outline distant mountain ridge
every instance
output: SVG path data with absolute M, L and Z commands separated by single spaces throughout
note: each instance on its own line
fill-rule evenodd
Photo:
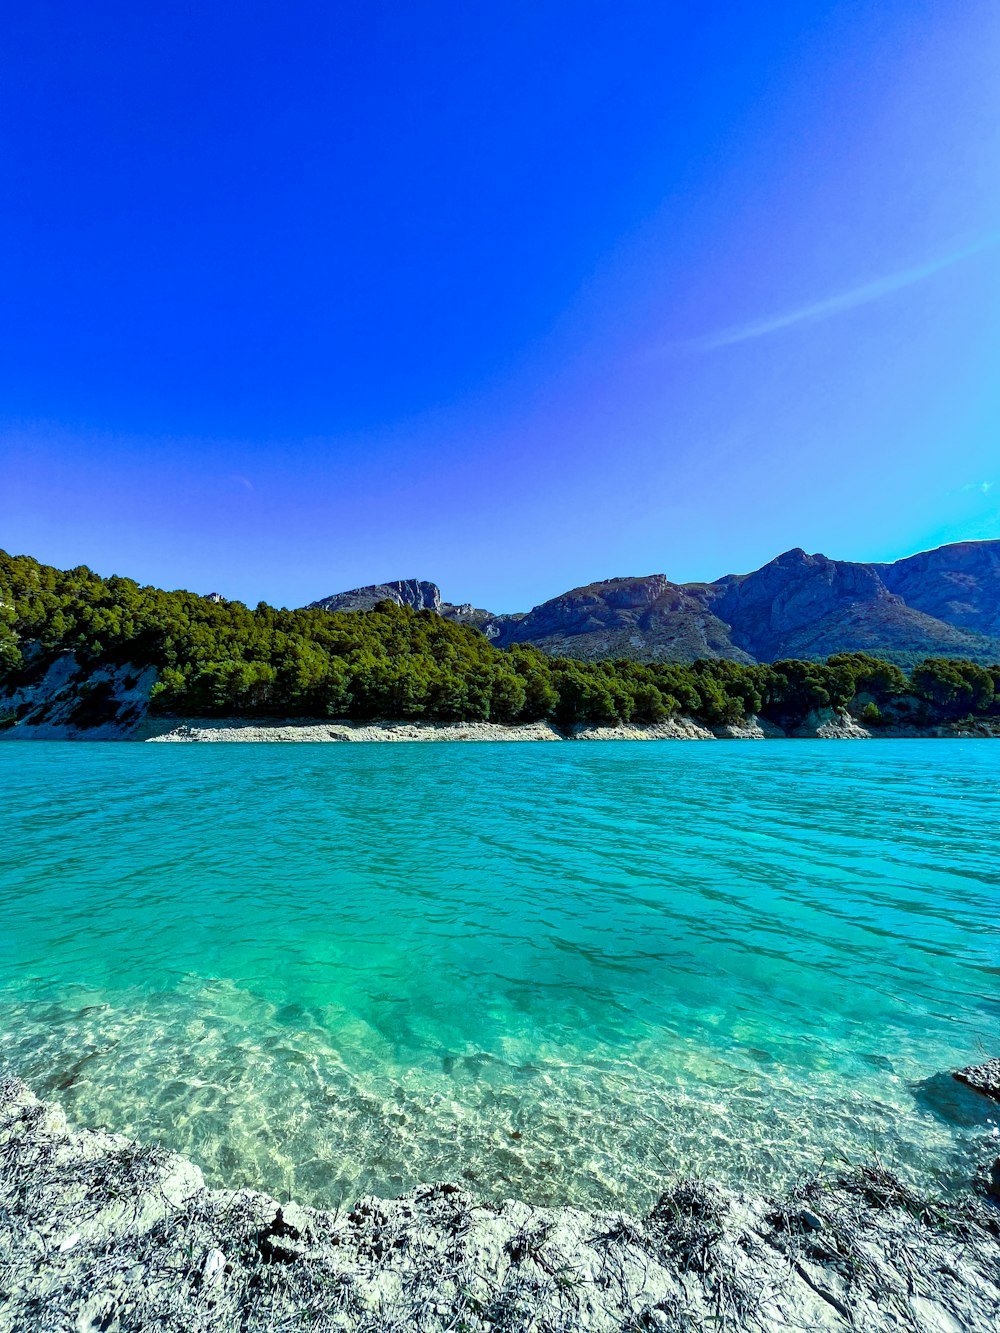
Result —
M 573 589 L 520 614 L 497 614 L 478 608 L 444 602 L 436 584 L 415 580 L 372 585 L 323 598 L 309 606 L 330 610 L 367 610 L 383 599 L 430 611 L 481 630 L 497 647 L 528 643 L 550 654 L 592 660 L 607 658 L 690 662 L 704 657 L 750 663 L 796 658 L 819 660 L 843 651 L 865 651 L 905 664 L 927 656 L 952 656 L 992 662 L 1000 661 L 1000 540 L 954 543 L 886 564 L 838 561 L 794 547 L 750 574 L 725 576 L 711 583 L 674 584 L 663 574 L 605 580 Z
M 408 579 L 362 587 L 331 595 L 309 604 L 309 609 L 321 609 L 331 611 L 360 611 L 371 610 L 380 601 L 389 601 L 418 610 L 427 609 L 440 613 L 442 605 L 440 590 L 436 584 L 416 579 Z
M 517 622 L 523 618 L 520 614 L 498 615 L 472 605 L 443 602 L 439 586 L 423 580 L 409 579 L 369 585 L 327 596 L 309 604 L 307 609 L 321 609 L 333 612 L 372 610 L 379 602 L 388 601 L 417 610 L 431 610 L 456 623 L 469 625 L 479 630 L 490 640 L 496 640 L 509 623 Z

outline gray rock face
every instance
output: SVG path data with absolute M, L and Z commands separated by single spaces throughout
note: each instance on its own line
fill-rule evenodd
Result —
M 328 596 L 309 604 L 308 609 L 321 609 L 329 611 L 368 611 L 381 601 L 390 601 L 419 610 L 441 611 L 441 591 L 435 583 L 412 579 L 366 586 Z
M 915 609 L 952 625 L 992 636 L 1000 636 L 1000 540 L 956 543 L 919 554 L 878 568 L 888 588 Z
M 401 580 L 395 582 L 371 585 L 331 595 L 309 604 L 309 609 L 321 609 L 331 611 L 369 611 L 379 602 L 386 600 L 418 610 L 430 610 L 453 622 L 477 629 L 489 640 L 498 640 L 508 625 L 522 619 L 522 613 L 496 614 L 468 603 L 454 604 L 442 601 L 439 586 L 424 580 Z
M 786 655 L 785 644 L 804 630 L 813 630 L 828 617 L 862 604 L 876 605 L 879 612 L 894 610 L 903 603 L 893 597 L 872 567 L 831 560 L 822 555 L 811 555 L 794 548 L 748 576 L 730 576 L 714 584 L 708 596 L 718 616 L 731 627 L 732 638 L 758 661 Z
M 834 739 L 871 739 L 871 732 L 862 726 L 852 717 L 847 714 L 838 712 L 831 708 L 825 708 L 808 712 L 798 727 L 787 734 L 797 738 Z
M 714 612 L 729 626 L 733 641 L 759 662 L 787 658 L 823 658 L 839 651 L 863 651 L 913 657 L 936 655 L 972 656 L 989 655 L 995 646 L 975 633 L 937 619 L 911 606 L 887 587 L 878 566 L 831 560 L 795 548 L 749 575 L 725 577 L 709 587 L 707 595 Z
M 154 666 L 139 667 L 128 664 L 107 664 L 97 667 L 79 662 L 72 652 L 47 653 L 27 644 L 24 665 L 0 690 L 0 716 L 5 720 L 0 735 L 3 739 L 112 740 L 129 738 L 144 719 L 157 672 Z
M 496 614 L 482 608 L 478 608 L 469 603 L 462 604 L 442 603 L 439 611 L 443 617 L 456 623 L 466 625 L 478 630 L 489 640 L 495 642 L 503 637 L 509 628 L 524 619 L 523 613 Z
M 619 657 L 643 661 L 671 660 L 690 661 L 699 658 L 728 658 L 749 663 L 753 659 L 732 641 L 728 627 L 713 613 L 699 587 L 673 584 L 662 573 L 638 578 L 618 578 L 578 588 L 542 604 L 505 629 L 499 639 L 500 646 L 527 642 L 549 653 L 587 659 Z

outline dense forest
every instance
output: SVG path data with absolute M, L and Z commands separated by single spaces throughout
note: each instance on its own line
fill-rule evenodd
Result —
M 919 724 L 1000 714 L 1000 666 L 985 667 L 961 660 L 932 658 L 908 672 L 863 653 L 840 654 L 820 663 L 794 660 L 747 666 L 723 659 L 688 664 L 643 664 L 625 660 L 592 662 L 550 657 L 526 645 L 499 651 L 475 630 L 452 623 L 429 611 L 413 611 L 385 601 L 369 612 L 290 611 L 144 587 L 124 577 L 102 578 L 83 566 L 65 572 L 0 551 L 0 683 L 9 691 L 43 660 L 71 650 L 82 663 L 127 663 L 158 668 L 150 706 L 160 713 L 194 716 L 231 715 L 370 719 L 489 720 L 506 723 L 550 719 L 562 727 L 578 722 L 656 721 L 684 713 L 711 725 L 735 722 L 755 712 L 783 726 L 817 708 L 854 709 L 872 726 L 902 720 Z

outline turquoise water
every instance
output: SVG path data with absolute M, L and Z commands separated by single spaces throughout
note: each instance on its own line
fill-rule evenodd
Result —
M 1000 746 L 981 741 L 883 741 L 865 744 L 819 742 L 398 745 L 0 745 L 4 849 L 0 879 L 0 1031 L 5 1062 L 81 1120 L 164 1142 L 200 1160 L 210 1178 L 333 1203 L 369 1191 L 393 1194 L 423 1179 L 464 1178 L 479 1194 L 644 1207 L 676 1172 L 775 1187 L 824 1164 L 879 1154 L 895 1168 L 946 1189 L 965 1180 L 989 1144 L 991 1105 L 937 1075 L 998 1048 Z

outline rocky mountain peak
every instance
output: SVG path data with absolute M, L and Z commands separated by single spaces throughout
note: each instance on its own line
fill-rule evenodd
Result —
M 363 611 L 370 610 L 381 601 L 389 601 L 418 610 L 430 610 L 440 614 L 442 603 L 440 589 L 436 584 L 422 580 L 410 579 L 365 586 L 331 595 L 309 604 L 309 609 L 321 609 L 329 611 Z
M 782 553 L 770 563 L 782 568 L 787 568 L 811 564 L 816 561 L 826 559 L 821 555 L 808 555 L 802 547 L 794 547 Z

